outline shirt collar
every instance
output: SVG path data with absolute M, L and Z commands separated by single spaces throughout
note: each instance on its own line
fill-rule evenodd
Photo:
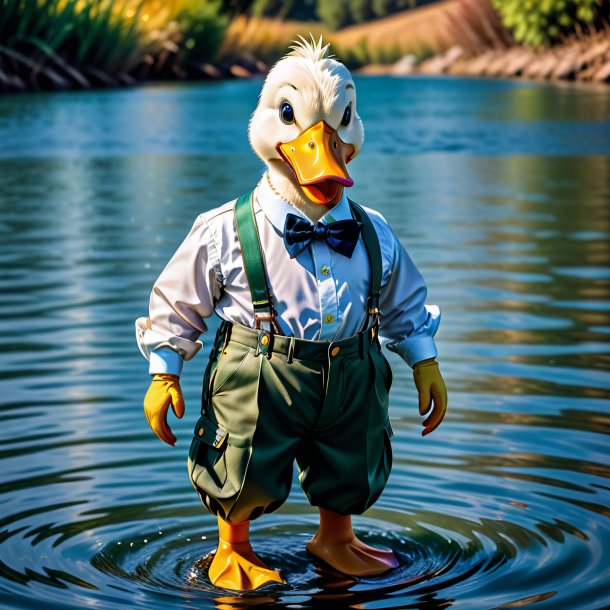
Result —
M 311 222 L 300 210 L 282 198 L 272 190 L 266 175 L 264 175 L 257 186 L 256 193 L 256 200 L 267 218 L 276 229 L 283 235 L 286 215 L 289 213 L 295 214 Z M 344 189 L 341 200 L 319 220 L 325 224 L 341 220 L 353 218 L 351 212 L 347 196 Z

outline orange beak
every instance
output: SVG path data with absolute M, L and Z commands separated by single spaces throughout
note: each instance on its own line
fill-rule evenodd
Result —
M 304 131 L 295 139 L 286 143 L 279 143 L 276 147 L 279 153 L 294 172 L 301 187 L 309 199 L 315 203 L 322 205 L 334 204 L 341 198 L 344 187 L 350 187 L 354 184 L 347 171 L 346 164 L 354 157 L 355 147 L 342 141 L 336 131 L 323 121 L 319 122 Z

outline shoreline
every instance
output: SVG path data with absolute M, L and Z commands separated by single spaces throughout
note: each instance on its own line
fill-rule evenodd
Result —
M 503 48 L 492 48 L 473 53 L 455 45 L 442 53 L 420 60 L 414 55 L 406 55 L 393 64 L 370 63 L 350 69 L 355 74 L 373 76 L 383 75 L 396 77 L 412 75 L 471 77 L 490 79 L 497 78 L 538 82 L 577 83 L 603 85 L 610 84 L 610 29 L 581 37 L 575 37 L 561 45 L 539 49 L 516 45 Z M 54 83 L 47 86 L 29 88 L 4 86 L 0 93 L 8 95 L 73 90 L 99 90 L 144 85 L 184 82 L 223 81 L 246 78 L 264 77 L 270 68 L 268 64 L 258 58 L 232 55 L 223 57 L 214 62 L 192 63 L 188 70 L 176 74 L 170 78 L 149 78 L 147 73 L 126 74 L 110 80 L 92 78 L 84 83 L 74 83 L 61 87 Z
M 610 83 L 610 23 L 603 19 L 594 25 L 575 24 L 571 34 L 561 36 L 555 43 L 534 48 L 517 43 L 490 0 L 444 0 L 331 30 L 325 23 L 245 15 L 187 12 L 178 20 L 172 12 L 158 14 L 152 22 L 148 16 L 126 15 L 115 23 L 105 22 L 101 15 L 87 13 L 75 40 L 86 40 L 84 47 L 51 36 L 53 44 L 30 37 L 17 37 L 18 43 L 9 46 L 0 40 L 0 94 L 116 88 L 147 83 L 195 82 L 264 76 L 275 62 L 283 56 L 299 35 L 323 36 L 331 45 L 331 52 L 354 73 L 399 76 L 412 74 L 524 79 L 538 81 Z M 116 51 L 100 53 L 87 52 L 108 37 L 119 36 L 121 23 L 129 25 Z M 67 17 L 74 8 L 71 4 L 61 14 L 50 13 L 47 4 L 31 11 L 30 21 L 47 17 L 50 24 Z M 10 0 L 12 8 L 9 17 L 19 19 L 18 0 Z
M 370 64 L 350 70 L 354 75 L 372 78 L 386 76 L 397 78 L 405 78 L 418 76 L 460 78 L 482 80 L 501 80 L 573 86 L 596 87 L 607 87 L 610 83 L 610 66 L 606 65 L 609 74 L 602 80 L 575 78 L 543 78 L 530 74 L 509 74 L 500 72 L 492 74 L 476 69 L 481 63 L 476 62 L 478 58 L 462 61 L 448 70 L 441 70 L 425 65 L 437 58 L 432 58 L 418 65 L 412 65 L 406 70 L 401 64 Z M 6 97 L 39 94 L 92 91 L 104 91 L 153 86 L 218 82 L 247 79 L 264 78 L 268 70 L 253 70 L 236 62 L 228 69 L 220 68 L 211 63 L 202 67 L 200 74 L 183 78 L 161 79 L 117 79 L 111 83 L 92 83 L 87 87 L 44 88 L 4 91 L 0 91 L 0 97 Z
M 576 82 L 594 84 L 610 84 L 610 32 L 603 31 L 583 38 L 575 38 L 563 45 L 538 49 L 517 45 L 502 49 L 487 49 L 475 54 L 467 52 L 459 46 L 454 46 L 443 53 L 418 62 L 414 56 L 407 55 L 394 64 L 369 64 L 358 71 L 362 74 L 382 74 L 400 76 L 411 74 L 434 75 L 468 76 L 486 78 L 506 78 L 518 80 L 524 79 L 541 82 Z

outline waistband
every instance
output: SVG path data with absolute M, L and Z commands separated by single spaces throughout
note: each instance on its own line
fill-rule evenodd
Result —
M 233 341 L 258 350 L 264 354 L 276 354 L 286 356 L 287 360 L 298 359 L 320 361 L 326 361 L 329 357 L 333 358 L 357 355 L 362 356 L 374 345 L 378 346 L 377 337 L 377 330 L 375 326 L 354 336 L 335 341 L 315 341 L 283 336 L 249 328 L 236 324 L 229 324 L 227 342 Z

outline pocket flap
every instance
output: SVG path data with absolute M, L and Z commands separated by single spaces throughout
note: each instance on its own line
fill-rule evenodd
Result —
M 205 415 L 202 415 L 195 425 L 194 436 L 206 444 L 215 448 L 218 449 L 222 447 L 227 439 L 228 433 L 224 428 Z

